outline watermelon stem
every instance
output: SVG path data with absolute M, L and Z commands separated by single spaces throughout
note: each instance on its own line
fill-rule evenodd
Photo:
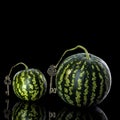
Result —
M 11 67 L 11 68 L 8 75 L 5 77 L 4 84 L 7 85 L 7 91 L 4 92 L 8 95 L 6 96 L 9 96 L 9 85 L 11 85 L 11 81 L 10 76 L 13 69 L 14 68 L 19 65 L 21 64 L 25 66 L 25 69 L 28 69 L 27 65 L 22 62 L 20 62 L 18 63 Z
M 83 49 L 85 51 L 86 57 L 88 60 L 90 58 L 89 54 L 86 48 L 80 45 L 77 45 L 76 47 L 69 49 L 66 50 L 62 55 L 60 59 L 56 65 L 55 67 L 57 68 L 59 64 L 63 58 L 64 56 L 67 52 L 75 50 L 79 48 Z
M 10 78 L 10 75 L 13 69 L 14 68 L 19 65 L 21 65 L 21 64 L 25 66 L 25 69 L 28 69 L 28 67 L 25 63 L 21 62 L 18 63 L 11 67 L 10 71 L 8 75 Z

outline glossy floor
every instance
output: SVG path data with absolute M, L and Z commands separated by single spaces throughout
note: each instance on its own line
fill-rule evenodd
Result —
M 20 120 L 28 118 L 30 119 L 31 118 L 35 120 L 41 119 L 42 120 L 63 120 L 101 120 L 111 120 L 112 115 L 112 111 L 110 105 L 111 100 L 110 97 L 112 96 L 108 96 L 108 98 L 99 105 L 88 109 L 82 109 L 70 106 L 62 101 L 56 94 L 50 94 L 52 95 L 47 95 L 43 97 L 39 100 L 35 102 L 25 102 L 20 100 L 15 96 L 6 97 L 4 98 L 6 99 L 2 100 L 1 105 L 2 108 L 1 115 L 2 120 L 15 120 L 19 119 Z

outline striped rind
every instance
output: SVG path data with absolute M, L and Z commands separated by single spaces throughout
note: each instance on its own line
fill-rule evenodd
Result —
M 16 95 L 18 97 L 23 100 L 25 100 L 30 101 L 28 100 L 34 101 L 40 99 L 46 92 L 47 88 L 47 84 L 46 79 L 42 72 L 40 70 L 36 69 L 29 69 L 25 70 L 22 70 L 16 73 L 13 78 L 13 82 L 12 83 L 14 92 Z
M 92 54 L 90 54 L 90 59 L 87 59 L 85 53 L 79 53 L 70 56 L 63 61 L 59 67 L 57 71 L 56 78 L 56 82 L 57 92 L 60 97 L 67 103 L 72 105 L 80 107 L 85 106 L 90 106 L 94 104 L 98 104 L 102 102 L 106 97 L 110 90 L 111 86 L 111 75 L 110 70 L 107 64 L 100 58 Z

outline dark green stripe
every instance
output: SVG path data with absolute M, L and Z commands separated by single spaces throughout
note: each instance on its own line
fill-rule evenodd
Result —
M 92 71 L 92 92 L 90 100 L 90 104 L 93 104 L 96 96 L 96 90 L 97 86 L 96 81 L 96 72 L 94 71 Z
M 80 75 L 82 71 L 80 70 L 81 68 L 82 65 L 83 67 L 84 61 L 81 62 L 81 64 L 77 65 L 79 64 L 75 64 L 81 61 L 76 60 L 78 61 L 75 61 L 74 59 L 74 64 L 71 65 L 71 68 L 73 68 L 73 72 L 72 70 L 70 77 L 69 75 L 69 80 L 71 77 L 71 83 L 70 88 L 72 88 L 72 95 L 70 95 L 72 100 L 76 103 L 73 103 L 78 106 L 82 105 L 80 103 L 80 98 L 81 96 L 80 95 L 80 91 L 82 90 L 77 90 L 78 84 L 78 80 L 80 77 Z M 75 71 L 77 67 L 77 70 L 79 68 L 78 72 L 76 71 L 75 75 L 74 73 L 74 69 Z M 72 85 L 72 79 L 73 81 L 73 88 Z M 74 79 L 72 78 L 75 77 Z M 78 66 L 79 66 L 79 67 L 78 68 Z M 76 100 L 77 100 L 77 101 L 76 102 Z
M 83 70 L 80 75 L 81 78 L 83 82 L 82 81 L 83 85 L 82 83 L 82 89 L 81 94 L 82 92 L 81 97 L 82 104 L 84 107 L 87 103 L 88 99 L 88 95 L 89 91 L 88 92 L 89 87 L 88 82 L 89 84 L 89 78 L 88 80 L 89 75 L 88 77 L 89 73 L 87 70 L 87 62 L 86 60 L 81 68 L 81 70 Z M 84 75 L 81 75 L 82 74 Z
M 45 94 L 47 87 L 46 89 L 47 84 L 46 80 L 42 72 L 39 71 L 38 74 L 39 83 L 41 81 L 40 87 L 42 91 L 41 92 L 40 96 L 43 96 L 41 95 Z
M 38 95 L 39 95 L 39 90 L 40 90 L 40 87 L 39 87 L 39 79 L 37 80 L 37 75 L 36 72 L 34 70 L 30 70 L 28 72 L 31 77 L 31 79 L 30 79 L 30 85 L 28 85 L 29 91 L 28 93 L 29 94 L 29 99 L 34 100 L 35 96 L 38 96 L 39 97 Z M 32 88 L 30 88 L 30 85 L 32 85 L 33 89 Z M 34 82 L 33 82 L 34 81 Z M 34 84 L 33 83 L 34 83 Z M 35 84 L 36 83 L 36 84 Z
M 88 79 L 88 85 L 89 87 L 88 88 L 87 101 L 86 105 L 89 106 L 91 101 L 92 91 L 93 93 L 92 89 L 93 85 L 92 87 L 92 74 L 93 70 L 92 69 L 91 62 L 87 62 L 86 69 L 86 76 L 87 78 L 85 79 Z M 83 90 L 83 92 L 84 92 L 84 91 Z M 84 104 L 84 101 L 83 102 Z
M 21 81 L 22 84 L 20 89 L 22 93 L 21 96 L 23 96 L 24 99 L 29 100 L 30 98 L 29 98 L 29 91 L 31 90 L 29 89 L 29 84 L 31 84 L 31 76 L 30 77 L 28 71 L 26 69 L 25 72 L 23 72 L 24 75 L 23 77 L 25 78 L 22 80 L 21 76 L 19 78 Z M 25 89 L 23 89 L 23 86 L 25 86 Z M 29 76 L 29 77 L 28 76 Z
M 84 87 L 85 87 L 84 91 L 83 95 L 84 93 L 84 99 L 83 97 L 84 101 L 83 99 L 83 105 L 87 105 L 88 100 L 88 96 L 89 90 L 88 92 L 89 88 L 89 83 L 88 85 L 89 81 L 89 72 L 87 70 L 85 74 L 86 74 L 86 75 Z
M 105 90 L 108 91 L 109 91 L 111 83 L 111 74 L 109 69 L 106 63 L 104 62 L 100 63 L 99 64 L 99 65 L 101 68 L 103 72 L 104 81 L 106 82 L 104 82 L 105 86 Z
M 75 88 L 78 88 L 74 93 L 75 95 L 75 101 L 77 102 L 75 102 L 77 106 L 79 106 L 80 108 L 82 100 L 82 96 L 83 82 L 85 74 L 84 68 L 82 71 L 81 68 L 83 68 L 83 65 L 85 69 L 86 64 L 85 66 L 85 61 L 82 61 L 81 65 L 79 66 L 80 68 L 76 73 L 75 77 L 75 81 L 74 85 L 75 83 Z M 80 81 L 81 81 L 81 82 L 80 83 Z M 79 82 L 79 83 L 78 84 L 78 82 Z M 81 88 L 79 88 L 79 87 L 80 87 Z
M 102 67 L 99 63 L 97 63 L 100 69 L 100 72 L 98 74 L 100 81 L 100 87 L 98 99 L 99 101 L 102 97 L 103 99 L 103 97 L 105 93 L 105 78 L 106 80 L 105 75 L 103 71 L 105 69 L 103 68 Z
M 83 77 L 80 78 L 82 79 L 82 91 L 81 91 L 82 94 L 81 94 L 81 102 L 82 104 L 81 104 L 83 106 L 86 105 L 88 101 L 87 97 L 88 93 L 87 94 L 85 93 L 86 88 L 89 90 L 89 88 L 86 87 L 87 85 L 86 84 L 87 75 L 89 71 L 87 71 L 87 68 L 88 68 L 88 63 L 87 63 L 84 68 L 85 73 Z M 89 84 L 89 81 L 88 81 L 88 84 Z M 86 101 L 85 101 L 86 98 Z M 88 69 L 88 70 L 90 70 Z M 86 95 L 85 94 L 86 94 Z
M 22 79 L 26 78 L 24 77 L 26 73 L 24 72 L 26 71 L 22 71 L 18 72 L 18 74 L 16 74 L 15 78 L 16 76 L 15 80 L 16 78 L 15 82 L 16 80 L 16 85 L 13 87 L 17 88 L 15 90 L 16 95 L 21 98 L 24 99 L 24 97 L 21 85 L 23 84 L 21 78 L 21 74 L 23 74 L 23 78 Z M 27 92 L 27 91 L 26 90 L 26 92 Z
M 34 71 L 35 78 L 36 80 L 36 84 L 34 84 L 36 92 L 37 91 L 39 90 L 39 92 L 36 97 L 39 97 L 37 98 L 41 97 L 41 96 L 43 93 L 43 88 L 44 84 L 43 86 L 42 76 L 39 76 L 42 74 L 36 70 L 37 71 Z M 39 88 L 36 88 L 37 87 Z
M 47 82 L 45 77 L 43 73 L 41 72 L 43 83 L 43 94 L 42 92 L 43 96 L 46 92 L 47 90 Z
M 85 80 L 84 85 L 83 98 L 83 106 L 88 106 L 88 105 L 90 101 L 91 91 L 92 93 L 91 86 L 90 73 L 89 67 L 91 66 L 88 64 L 86 66 L 85 74 L 85 78 L 84 76 Z
M 99 78 L 99 73 L 100 69 L 98 65 L 96 63 L 92 63 L 92 64 L 94 67 L 94 68 L 96 75 L 96 82 L 97 88 L 95 93 L 96 95 L 94 100 L 96 104 L 97 101 L 97 97 L 99 96 L 100 85 L 100 81 L 101 81 Z M 97 67 L 96 68 L 96 66 L 97 66 Z
M 75 77 L 71 79 L 75 79 L 74 80 L 73 84 L 74 82 L 73 94 L 74 96 L 73 101 L 75 101 L 75 103 L 74 104 L 78 106 L 80 106 L 80 90 L 77 89 L 78 85 L 78 79 L 80 78 L 79 74 L 80 76 L 80 69 L 77 68 L 77 65 L 74 72 L 73 71 L 74 76 Z

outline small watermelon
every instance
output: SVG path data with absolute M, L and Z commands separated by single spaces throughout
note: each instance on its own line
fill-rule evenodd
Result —
M 35 103 L 25 102 L 18 102 L 13 106 L 12 113 L 12 120 L 45 120 L 47 115 L 46 113 L 46 109 L 42 106 L 41 106 L 38 104 L 34 102 Z
M 101 58 L 89 53 L 89 55 L 88 57 L 88 53 L 76 53 L 78 54 L 74 54 L 68 57 L 59 65 L 56 75 L 55 82 L 58 94 L 62 100 L 71 105 L 81 107 L 87 107 L 101 103 L 106 97 L 108 94 L 110 90 L 111 86 L 111 75 L 110 70 L 108 66 L 105 61 L 101 59 Z
M 40 99 L 44 94 L 45 96 L 45 94 L 47 90 L 47 83 L 46 79 L 44 75 L 40 70 L 32 68 L 31 69 L 27 67 L 26 66 L 24 63 L 20 63 L 18 64 L 23 64 L 26 68 L 26 69 L 19 71 L 13 76 L 12 84 L 13 88 L 13 90 L 16 96 L 22 100 L 30 101 L 34 101 Z
M 85 110 L 75 109 L 71 108 L 73 109 L 69 108 L 66 107 L 62 109 L 58 114 L 56 118 L 56 120 L 108 120 L 108 118 L 102 109 L 98 107 L 93 108 Z

